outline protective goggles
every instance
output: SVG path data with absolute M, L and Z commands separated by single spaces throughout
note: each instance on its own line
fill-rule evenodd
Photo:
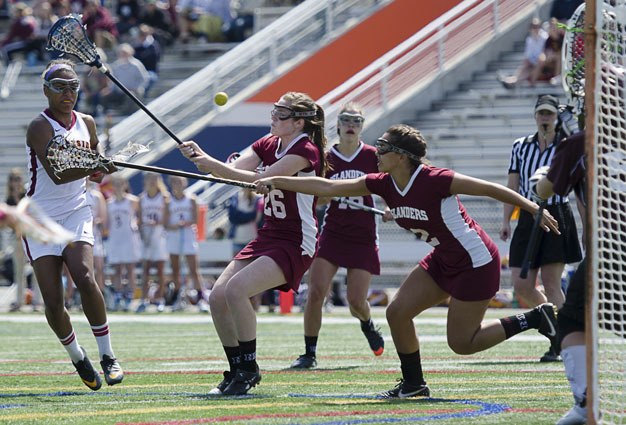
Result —
M 391 152 L 407 156 L 412 159 L 416 161 L 420 161 L 420 158 L 416 155 L 401 148 L 391 145 L 389 141 L 383 138 L 378 138 L 375 145 L 378 155 L 381 156 Z
M 338 119 L 341 124 L 346 124 L 360 125 L 364 122 L 364 118 L 362 115 L 358 114 L 354 114 L 346 113 L 345 112 L 338 115 Z
M 79 79 L 70 79 L 54 78 L 50 80 L 44 80 L 43 84 L 47 87 L 53 92 L 58 94 L 63 92 L 68 89 L 75 93 L 79 91 L 80 87 L 80 83 Z
M 274 104 L 274 108 L 271 112 L 271 116 L 283 121 L 291 118 L 295 118 L 312 117 L 316 116 L 316 111 L 312 110 L 306 111 L 296 111 L 289 107 L 282 105 Z

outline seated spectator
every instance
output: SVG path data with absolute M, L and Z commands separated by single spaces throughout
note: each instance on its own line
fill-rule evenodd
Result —
M 122 37 L 128 34 L 131 30 L 133 28 L 138 26 L 141 13 L 141 8 L 138 0 L 118 0 L 116 8 L 116 16 L 117 20 L 116 25 L 119 35 Z
M 155 37 L 161 46 L 168 46 L 172 44 L 177 35 L 177 28 L 173 23 L 170 14 L 162 7 L 158 4 L 157 0 L 147 0 L 143 9 L 141 12 L 139 20 L 140 24 L 145 24 L 152 28 L 154 37 Z
M 38 48 L 35 59 L 40 62 L 45 62 L 51 59 L 49 54 L 45 49 L 48 34 L 51 28 L 58 19 L 58 17 L 54 12 L 51 5 L 48 1 L 43 1 L 35 4 L 33 11 L 34 16 L 38 23 L 34 38 L 35 41 L 33 45 Z M 34 65 L 33 62 L 29 56 L 29 64 Z
M 544 48 L 543 53 L 540 55 L 536 69 L 537 75 L 535 80 L 542 81 L 550 81 L 550 83 L 554 85 L 559 82 L 561 71 L 561 57 L 564 35 L 563 31 L 558 26 L 559 21 L 555 18 L 551 18 L 549 23 L 548 36 Z
M 225 41 L 222 26 L 231 22 L 233 18 L 233 13 L 231 9 L 230 0 L 181 0 L 177 7 L 180 13 L 181 38 L 183 42 L 187 42 L 191 34 L 206 41 L 215 42 Z
M 149 82 L 145 89 L 144 96 L 146 97 L 150 89 L 158 80 L 158 67 L 161 56 L 161 48 L 157 40 L 153 36 L 152 28 L 146 25 L 142 24 L 139 28 L 137 39 L 134 46 L 135 51 L 134 55 L 145 67 L 149 75 Z
M 114 85 L 109 78 L 99 71 L 94 70 L 94 68 L 88 67 L 82 76 L 81 81 L 81 89 L 79 93 L 81 102 L 81 111 L 98 118 L 102 113 L 102 99 L 111 93 Z M 107 55 L 102 49 L 97 48 L 98 53 L 103 64 L 107 62 Z
M 13 5 L 13 19 L 7 34 L 0 43 L 0 56 L 4 61 L 6 65 L 13 59 L 15 54 L 20 52 L 27 54 L 32 51 L 37 52 L 39 48 L 35 38 L 37 27 L 37 22 L 32 13 L 32 9 L 27 4 L 22 2 L 18 2 Z
M 115 22 L 109 11 L 105 7 L 101 6 L 98 0 L 86 0 L 84 7 L 83 22 L 86 27 L 88 37 L 99 47 L 106 49 L 114 47 L 117 44 L 118 32 Z
M 528 81 L 530 86 L 534 86 L 539 74 L 539 60 L 543 52 L 548 35 L 542 28 L 542 24 L 539 18 L 535 17 L 532 21 L 530 26 L 528 35 L 526 36 L 525 43 L 524 58 L 522 63 L 517 69 L 515 74 L 511 76 L 498 75 L 498 80 L 502 83 L 505 88 L 510 89 L 514 87 L 523 81 Z
M 111 72 L 119 81 L 124 86 L 139 99 L 143 98 L 145 90 L 150 78 L 146 69 L 142 63 L 134 57 L 134 48 L 126 42 L 118 46 L 116 50 L 118 58 L 111 66 Z M 117 85 L 113 85 L 111 92 L 102 98 L 102 102 L 105 109 L 118 108 L 124 113 L 131 113 L 134 109 L 134 102 L 125 94 L 121 91 Z

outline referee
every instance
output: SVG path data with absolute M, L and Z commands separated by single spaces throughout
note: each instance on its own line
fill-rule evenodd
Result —
M 541 232 L 536 257 L 531 260 L 531 267 L 525 280 L 520 275 L 523 259 L 532 231 L 534 217 L 526 211 L 521 211 L 518 223 L 512 236 L 510 244 L 509 261 L 515 294 L 531 307 L 550 302 L 559 308 L 564 304 L 564 294 L 561 288 L 561 277 L 565 264 L 579 262 L 582 258 L 575 221 L 567 196 L 554 195 L 547 200 L 547 209 L 559 222 L 560 235 Z M 527 199 L 532 199 L 530 192 L 530 179 L 538 167 L 550 165 L 558 142 L 561 138 L 557 127 L 558 99 L 550 95 L 540 95 L 535 105 L 534 116 L 538 131 L 528 136 L 517 139 L 513 143 L 509 166 L 507 187 L 518 192 Z M 514 207 L 505 203 L 500 236 L 504 242 L 512 235 L 510 222 Z M 551 348 L 540 358 L 542 362 L 561 361 L 560 356 Z M 536 287 L 536 281 L 540 270 L 545 294 Z

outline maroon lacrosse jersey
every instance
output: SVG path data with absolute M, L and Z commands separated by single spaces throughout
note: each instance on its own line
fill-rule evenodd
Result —
M 316 252 L 317 244 L 317 223 L 315 213 L 315 196 L 283 190 L 275 189 L 264 196 L 264 226 L 259 230 L 257 238 L 250 242 L 234 259 L 244 259 L 267 256 L 275 260 L 285 275 L 288 287 L 297 290 L 301 278 L 308 268 Z M 298 155 L 308 160 L 311 165 L 295 174 L 295 176 L 321 176 L 321 160 L 319 150 L 306 134 L 301 134 L 279 153 L 280 139 L 272 135 L 264 137 L 253 143 L 252 148 L 262 162 L 261 167 L 269 167 L 287 155 Z
M 364 269 L 373 274 L 380 274 L 380 264 L 378 255 L 377 234 L 377 228 L 374 214 L 336 200 L 331 200 L 325 213 L 323 226 L 319 244 L 318 257 L 324 258 L 332 263 L 342 267 Z M 333 146 L 328 154 L 329 169 L 325 176 L 332 180 L 340 180 L 357 178 L 370 173 L 374 173 L 378 171 L 376 149 L 372 146 L 360 142 L 358 148 L 350 157 L 346 157 Z M 374 203 L 371 195 L 348 198 L 349 200 L 362 205 L 373 207 Z
M 420 165 L 412 176 L 407 186 L 402 190 L 397 187 L 392 177 L 385 173 L 367 175 L 366 185 L 371 192 L 380 196 L 385 200 L 398 225 L 414 233 L 418 238 L 435 248 L 420 262 L 420 266 L 427 270 L 443 290 L 462 300 L 477 300 L 486 299 L 495 294 L 499 285 L 499 253 L 496 245 L 484 231 L 468 214 L 457 196 L 450 194 L 450 187 L 454 174 L 452 170 Z

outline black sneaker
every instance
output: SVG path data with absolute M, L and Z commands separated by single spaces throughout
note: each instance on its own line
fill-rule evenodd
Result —
M 429 389 L 426 383 L 420 384 L 413 384 L 401 379 L 397 385 L 392 389 L 384 392 L 377 395 L 377 398 L 382 399 L 402 398 L 423 397 L 429 397 L 430 393 Z
M 551 351 L 557 355 L 560 353 L 560 348 L 558 345 L 558 337 L 557 332 L 558 328 L 556 316 L 556 309 L 554 305 L 550 303 L 544 303 L 534 308 L 540 313 L 541 317 L 538 332 L 547 337 L 550 341 L 551 347 Z
M 380 331 L 380 328 L 376 328 L 372 325 L 370 328 L 365 330 L 362 330 L 364 334 L 368 341 L 369 345 L 375 356 L 381 356 L 384 351 L 384 340 Z
M 228 385 L 232 382 L 234 374 L 232 372 L 228 371 L 224 371 L 223 374 L 224 379 L 214 388 L 207 393 L 210 395 L 223 395 L 224 390 L 228 387 Z
M 222 392 L 223 395 L 231 396 L 232 395 L 243 395 L 247 394 L 249 390 L 256 386 L 261 380 L 261 375 L 258 369 L 254 372 L 250 372 L 238 369 L 233 379 L 228 385 Z
M 100 363 L 104 373 L 105 379 L 108 385 L 114 385 L 122 382 L 124 375 L 123 371 L 116 358 L 112 358 L 107 355 L 103 355 L 103 359 Z
M 81 379 L 86 386 L 95 392 L 101 388 L 102 382 L 98 372 L 94 368 L 87 356 L 86 351 L 81 347 L 84 354 L 84 359 L 76 363 L 72 362 Z
M 558 362 L 562 361 L 562 359 L 560 355 L 553 351 L 552 347 L 551 346 L 545 354 L 540 358 L 540 362 Z
M 317 366 L 317 362 L 315 356 L 311 356 L 306 354 L 302 354 L 291 364 L 290 368 L 295 369 L 309 369 L 313 368 Z

